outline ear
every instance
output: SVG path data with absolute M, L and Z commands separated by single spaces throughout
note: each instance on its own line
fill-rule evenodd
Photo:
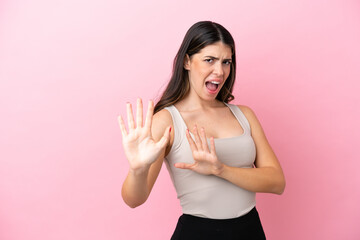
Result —
M 188 54 L 187 53 L 184 59 L 184 69 L 189 70 L 190 70 L 190 58 Z

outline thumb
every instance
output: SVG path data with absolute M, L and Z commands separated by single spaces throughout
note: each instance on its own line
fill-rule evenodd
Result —
M 156 143 L 157 147 L 162 148 L 166 147 L 170 139 L 170 137 L 171 127 L 167 127 L 165 130 L 164 134 L 160 140 Z
M 194 164 L 180 163 L 176 163 L 173 165 L 177 168 L 184 169 L 191 169 L 193 165 Z

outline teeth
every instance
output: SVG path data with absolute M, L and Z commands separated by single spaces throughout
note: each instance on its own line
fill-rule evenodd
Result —
M 209 81 L 213 84 L 217 84 L 217 85 L 221 83 L 219 82 L 213 81 Z

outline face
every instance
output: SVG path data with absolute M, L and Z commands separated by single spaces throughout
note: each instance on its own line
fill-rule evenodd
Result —
M 231 60 L 232 53 L 231 48 L 221 42 L 216 42 L 216 43 L 209 45 L 205 47 L 199 52 L 191 56 L 190 58 L 187 56 L 184 63 L 184 67 L 188 72 L 189 79 L 190 85 L 190 94 L 197 94 L 201 98 L 205 100 L 211 100 L 215 99 L 220 90 L 224 84 L 230 73 L 232 58 Z

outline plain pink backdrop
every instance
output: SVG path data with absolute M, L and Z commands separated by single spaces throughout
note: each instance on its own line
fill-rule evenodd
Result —
M 172 61 L 187 29 L 198 20 L 214 20 L 229 29 L 236 41 L 238 69 L 234 103 L 249 105 L 256 112 L 283 167 L 288 182 L 284 195 L 257 194 L 257 205 L 268 240 L 301 240 L 305 239 L 350 240 L 360 239 L 360 190 L 359 125 L 360 119 L 359 97 L 360 83 L 360 1 L 331 0 L 229 1 L 187 1 L 61 0 L 1 0 L 0 8 L 0 240 L 22 240 L 169 239 L 181 210 L 167 171 L 164 167 L 148 201 L 139 208 L 131 209 L 124 204 L 121 197 L 121 185 L 129 167 L 121 148 L 121 136 L 117 121 L 118 114 L 125 115 L 125 102 L 134 102 L 139 95 L 145 100 L 156 98 L 170 77 Z

